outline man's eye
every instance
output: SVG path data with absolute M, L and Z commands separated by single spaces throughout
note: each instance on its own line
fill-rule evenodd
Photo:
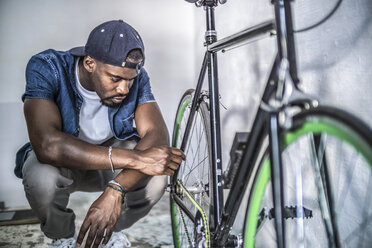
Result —
M 113 82 L 118 82 L 122 79 L 117 78 L 111 78 Z

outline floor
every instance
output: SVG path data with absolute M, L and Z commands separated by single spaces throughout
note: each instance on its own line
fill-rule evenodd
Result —
M 125 231 L 134 248 L 148 248 L 152 247 L 161 248 L 168 248 L 173 247 L 172 242 L 172 232 L 170 226 L 169 201 L 169 194 L 166 193 L 163 197 L 150 212 L 149 215 L 142 219 L 129 229 Z M 0 226 L 0 247 L 13 248 L 42 248 L 47 247 L 51 240 L 43 235 L 38 224 L 33 224 L 31 225 Z M 93 202 L 98 195 L 90 193 L 79 193 L 81 192 L 72 194 L 69 207 L 73 209 L 77 217 L 76 222 L 77 229 L 79 228 L 91 203 Z

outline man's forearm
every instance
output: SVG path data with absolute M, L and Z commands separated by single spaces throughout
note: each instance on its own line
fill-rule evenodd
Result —
M 154 132 L 146 134 L 138 143 L 134 149 L 137 150 L 145 150 L 153 146 L 168 145 L 169 145 L 169 139 L 168 134 L 165 130 L 162 134 L 160 133 Z M 115 179 L 118 183 L 119 183 L 127 190 L 131 190 L 136 184 L 142 180 L 149 176 L 137 170 L 127 169 L 123 169 L 118 175 Z
M 110 169 L 111 167 L 108 152 L 108 147 L 90 144 L 71 135 L 60 132 L 56 132 L 52 136 L 44 145 L 39 145 L 39 147 L 33 147 L 40 162 L 47 163 L 57 167 L 64 167 L 73 169 L 88 170 L 95 170 Z M 123 149 L 115 149 L 111 152 L 115 153 L 115 169 L 125 169 L 123 168 L 135 169 L 137 157 L 136 151 Z

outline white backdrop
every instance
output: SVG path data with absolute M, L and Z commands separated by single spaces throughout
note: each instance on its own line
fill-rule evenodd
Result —
M 171 132 L 174 117 L 179 97 L 185 89 L 190 88 L 194 73 L 194 39 L 193 8 L 185 2 L 170 0 L 138 0 L 134 1 L 112 0 L 103 1 L 95 0 L 63 0 L 59 1 L 37 0 L 0 0 L 0 119 L 0 201 L 5 201 L 6 207 L 11 207 L 28 205 L 23 190 L 22 181 L 14 176 L 13 171 L 16 150 L 28 140 L 24 118 L 21 97 L 25 87 L 24 72 L 29 58 L 34 54 L 49 48 L 60 50 L 67 50 L 76 46 L 84 45 L 91 30 L 99 24 L 107 20 L 122 19 L 129 23 L 138 30 L 144 40 L 146 56 L 145 66 L 151 79 L 153 91 Z
M 372 127 L 372 13 L 372 0 L 343 0 L 338 10 L 328 21 L 314 29 L 301 33 L 296 34 L 299 73 L 303 88 L 306 92 L 320 99 L 322 103 L 344 109 L 360 117 Z M 221 108 L 223 160 L 225 166 L 228 162 L 228 155 L 235 132 L 250 130 L 255 113 L 275 55 L 276 39 L 272 37 L 261 40 L 218 55 L 221 102 L 227 109 Z M 253 0 L 228 0 L 226 4 L 216 8 L 216 27 L 219 39 L 248 27 L 270 19 L 274 18 L 273 7 L 268 0 L 261 1 Z M 315 23 L 328 14 L 338 0 L 295 0 L 293 7 L 295 29 L 300 29 Z M 200 8 L 195 12 L 196 42 L 197 54 L 202 55 L 203 48 L 202 43 L 205 30 L 204 11 Z M 202 59 L 202 56 L 197 56 L 195 66 L 197 71 Z
M 85 43 L 91 29 L 102 22 L 111 19 L 123 19 L 132 25 L 140 32 L 146 47 L 146 67 L 151 78 L 153 90 L 167 123 L 170 134 L 178 101 L 185 89 L 194 87 L 202 60 L 205 25 L 204 12 L 181 0 L 138 0 L 134 1 L 114 0 L 101 1 L 97 0 L 62 0 L 58 1 L 36 0 L 0 0 L 0 156 L 0 201 L 5 201 L 6 206 L 21 206 L 26 204 L 21 181 L 13 175 L 14 157 L 16 150 L 28 139 L 20 100 L 24 87 L 24 71 L 27 61 L 33 54 L 49 48 L 65 50 Z M 372 0 L 344 0 L 339 9 L 331 19 L 316 29 L 295 36 L 298 43 L 299 69 L 304 89 L 329 104 L 350 111 L 360 117 L 372 127 L 372 70 Z M 235 132 L 249 130 L 267 77 L 266 73 L 271 65 L 275 51 L 275 38 L 269 38 L 228 52 L 218 56 L 220 78 L 221 102 L 228 110 L 221 109 L 223 148 L 223 162 L 227 165 L 230 146 Z M 273 11 L 269 0 L 228 0 L 225 5 L 217 7 L 216 11 L 218 36 L 221 38 L 249 26 L 273 17 Z M 317 1 L 296 0 L 294 5 L 296 27 L 300 28 L 316 22 L 329 12 L 337 0 Z

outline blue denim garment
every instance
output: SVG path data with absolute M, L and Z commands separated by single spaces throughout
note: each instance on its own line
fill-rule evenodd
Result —
M 60 110 L 62 121 L 62 132 L 78 137 L 79 132 L 79 114 L 83 99 L 80 95 L 76 87 L 75 72 L 75 66 L 76 58 L 68 52 L 57 51 L 49 49 L 32 57 L 28 63 L 26 70 L 26 90 L 22 97 L 22 102 L 27 98 L 38 98 L 47 99 L 55 102 Z M 109 107 L 109 120 L 111 128 L 115 138 L 121 140 L 125 140 L 131 138 L 139 137 L 137 132 L 133 125 L 134 112 L 137 106 L 150 101 L 154 101 L 154 97 L 152 93 L 149 78 L 144 68 L 142 68 L 135 80 L 127 96 L 119 106 L 114 108 Z M 22 178 L 22 168 L 27 154 L 32 148 L 29 142 L 18 150 L 16 157 L 16 165 L 14 172 L 17 177 Z

